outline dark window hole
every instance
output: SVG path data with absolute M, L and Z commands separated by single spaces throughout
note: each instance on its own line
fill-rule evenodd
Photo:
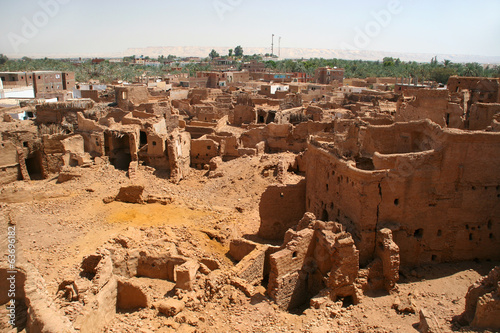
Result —
M 424 236 L 423 235 L 424 230 L 421 228 L 416 230 L 415 229 L 414 236 L 415 238 L 420 239 Z
M 326 222 L 329 221 L 329 215 L 327 210 L 325 209 L 323 209 L 322 216 L 322 221 Z
M 142 147 L 147 144 L 147 133 L 143 131 L 140 131 L 140 135 L 139 139 L 140 143 L 140 147 Z

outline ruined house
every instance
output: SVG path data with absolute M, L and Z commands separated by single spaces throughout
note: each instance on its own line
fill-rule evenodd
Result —
M 137 106 L 143 103 L 147 103 L 149 100 L 148 94 L 147 87 L 143 85 L 129 85 L 125 86 L 115 86 L 115 90 L 116 102 L 118 107 L 126 111 L 133 110 Z
M 468 90 L 470 93 L 470 106 L 474 103 L 480 102 L 481 103 L 500 103 L 500 96 L 499 92 L 500 84 L 500 78 L 468 77 L 463 77 L 453 76 L 449 78 L 447 86 L 448 90 L 452 93 L 457 93 L 463 90 Z
M 443 127 L 458 128 L 464 129 L 465 112 L 461 106 L 457 103 L 452 102 L 450 94 L 448 90 L 423 89 L 406 89 L 398 102 L 395 120 L 400 122 L 404 122 L 417 120 L 428 119 Z
M 333 219 L 340 222 L 352 235 L 360 252 L 360 265 L 367 265 L 374 256 L 376 232 L 382 228 L 388 228 L 393 231 L 395 243 L 400 247 L 401 263 L 406 265 L 479 259 L 499 259 L 500 205 L 500 177 L 497 171 L 500 164 L 498 150 L 500 137 L 496 133 L 478 132 L 467 132 L 443 129 L 429 121 L 398 123 L 387 126 L 367 126 L 349 121 L 337 122 L 335 133 L 316 135 L 310 143 L 306 158 L 307 172 L 306 209 L 325 221 Z

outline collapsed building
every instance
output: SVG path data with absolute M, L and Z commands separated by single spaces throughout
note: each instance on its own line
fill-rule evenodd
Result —
M 476 258 L 498 260 L 500 244 L 498 238 L 500 212 L 498 202 L 500 195 L 500 180 L 497 167 L 500 163 L 497 152 L 500 138 L 497 133 L 452 131 L 443 129 L 429 121 L 398 123 L 387 126 L 360 126 L 351 122 L 340 134 L 315 136 L 309 146 L 306 159 L 307 171 L 306 209 L 325 220 L 335 219 L 342 223 L 352 234 L 360 251 L 360 262 L 366 265 L 374 254 L 376 231 L 386 227 L 393 231 L 396 244 L 400 247 L 401 261 L 403 265 L 419 265 L 424 263 L 469 260 Z M 488 244 L 482 248 L 477 244 Z
M 0 150 L 0 183 L 49 177 L 68 167 L 107 163 L 133 176 L 139 163 L 167 173 L 174 183 L 178 183 L 194 168 L 215 171 L 217 164 L 241 157 L 287 152 L 296 158 L 283 160 L 276 166 L 277 184 L 268 187 L 261 196 L 259 205 L 260 223 L 257 243 L 246 239 L 231 239 L 229 254 L 236 263 L 231 273 L 241 280 L 231 280 L 249 294 L 253 286 L 264 285 L 268 295 L 281 309 L 288 310 L 326 300 L 357 304 L 368 290 L 395 291 L 401 267 L 470 260 L 500 260 L 500 134 L 498 79 L 451 78 L 448 90 L 426 89 L 405 89 L 402 95 L 368 89 L 358 93 L 333 91 L 330 78 L 327 85 L 297 85 L 280 91 L 274 84 L 262 85 L 260 94 L 246 91 L 243 82 L 240 90 L 199 88 L 152 93 L 145 85 L 115 86 L 115 103 L 104 105 L 85 99 L 36 106 L 36 127 L 11 128 L 3 132 Z M 201 264 L 170 255 L 169 259 L 140 255 L 149 275 L 157 262 L 165 269 L 159 278 L 178 283 L 181 289 L 191 290 Z M 132 290 L 129 281 L 119 281 L 113 287 Z M 117 298 L 125 309 L 131 297 Z M 183 279 L 176 280 L 173 273 L 176 268 Z M 294 174 L 293 181 L 287 180 L 286 174 Z
M 412 89 L 411 87 L 403 92 L 402 96 L 398 102 L 396 116 L 396 121 L 408 121 L 424 119 L 429 119 L 443 127 L 456 128 L 474 130 L 485 130 L 495 126 L 495 118 L 499 111 L 499 79 L 493 78 L 459 77 L 454 76 L 449 79 L 447 89 L 431 89 L 427 88 L 419 89 Z
M 269 290 L 269 295 L 285 308 L 298 307 L 321 291 L 310 286 L 327 286 L 333 300 L 341 296 L 359 300 L 359 290 L 383 288 L 395 284 L 400 266 L 413 267 L 432 263 L 474 260 L 499 260 L 500 211 L 499 207 L 500 187 L 498 150 L 500 139 L 497 133 L 463 131 L 443 129 L 429 120 L 388 125 L 372 125 L 354 120 L 337 120 L 332 131 L 312 135 L 308 143 L 307 151 L 300 161 L 305 167 L 305 178 L 301 185 L 289 184 L 267 189 L 261 200 L 261 226 L 258 235 L 266 239 L 284 240 L 282 256 L 271 255 L 271 272 L 275 269 L 281 280 Z M 354 257 L 347 268 L 338 263 L 336 269 L 348 269 L 352 274 L 348 290 L 335 296 L 335 288 L 327 283 L 328 270 L 320 270 L 319 281 L 311 282 L 311 275 L 306 273 L 318 274 L 318 259 L 311 254 L 325 233 L 313 237 L 311 233 L 325 227 L 325 223 L 336 223 L 333 229 L 345 236 L 331 236 L 329 246 L 334 247 L 336 237 L 342 237 L 352 248 L 350 254 Z M 303 231 L 304 222 L 297 217 L 309 211 L 320 220 L 310 231 Z M 392 282 L 373 282 L 375 277 Z M 299 237 L 293 243 L 289 237 Z M 380 252 L 386 247 L 388 255 Z M 329 249 L 331 254 L 341 251 Z M 299 259 L 301 264 L 291 264 Z

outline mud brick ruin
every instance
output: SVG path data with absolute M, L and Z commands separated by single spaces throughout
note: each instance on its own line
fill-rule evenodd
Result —
M 417 276 L 420 268 L 451 263 L 500 261 L 500 79 L 463 77 L 450 77 L 447 89 L 413 86 L 391 92 L 385 88 L 397 78 L 375 79 L 370 83 L 375 89 L 343 85 L 343 69 L 321 68 L 314 83 L 272 81 L 259 71 L 238 73 L 203 72 L 190 81 L 173 81 L 152 88 L 140 83 L 112 86 L 87 98 L 1 109 L 0 184 L 6 188 L 23 184 L 47 184 L 52 190 L 83 187 L 85 195 L 97 197 L 93 205 L 121 205 L 122 213 L 134 203 L 168 206 L 183 201 L 194 212 L 198 203 L 205 202 L 204 214 L 219 214 L 216 223 L 207 219 L 195 226 L 125 228 L 76 262 L 70 275 L 51 277 L 47 287 L 29 249 L 26 256 L 32 260 L 21 263 L 17 297 L 24 306 L 25 326 L 30 332 L 99 332 L 114 327 L 119 331 L 124 312 L 140 313 L 152 323 L 165 317 L 170 328 L 197 327 L 203 331 L 212 319 L 197 320 L 207 304 L 229 304 L 260 299 L 276 304 L 276 311 L 330 311 L 324 318 L 339 318 L 342 311 L 364 303 L 364 299 L 377 292 L 402 297 L 399 282 Z M 464 308 L 456 322 L 473 327 L 499 329 L 498 266 L 460 298 Z M 419 312 L 423 332 L 446 324 L 424 309 Z M 14 209 L 2 205 L 6 223 L 22 223 Z M 224 255 L 211 253 L 200 245 L 207 243 L 224 249 Z M 33 119 L 15 120 L 14 114 L 31 111 Z M 106 187 L 97 191 L 94 184 L 106 181 Z M 3 284 L 0 293 L 3 305 L 7 300 Z M 7 275 L 7 268 L 1 266 L 0 276 Z M 230 210 L 216 210 L 215 204 Z

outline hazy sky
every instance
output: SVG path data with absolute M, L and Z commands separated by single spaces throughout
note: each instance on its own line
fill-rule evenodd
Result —
M 443 54 L 467 54 L 491 56 L 500 56 L 500 0 L 465 1 L 461 0 L 358 0 L 354 1 L 320 0 L 292 0 L 284 1 L 256 0 L 186 0 L 182 1 L 162 0 L 139 1 L 121 0 L 0 0 L 0 52 L 10 56 L 105 53 L 121 53 L 130 47 L 167 46 L 217 46 L 270 47 L 272 33 L 282 37 L 281 47 L 376 50 L 381 51 Z

